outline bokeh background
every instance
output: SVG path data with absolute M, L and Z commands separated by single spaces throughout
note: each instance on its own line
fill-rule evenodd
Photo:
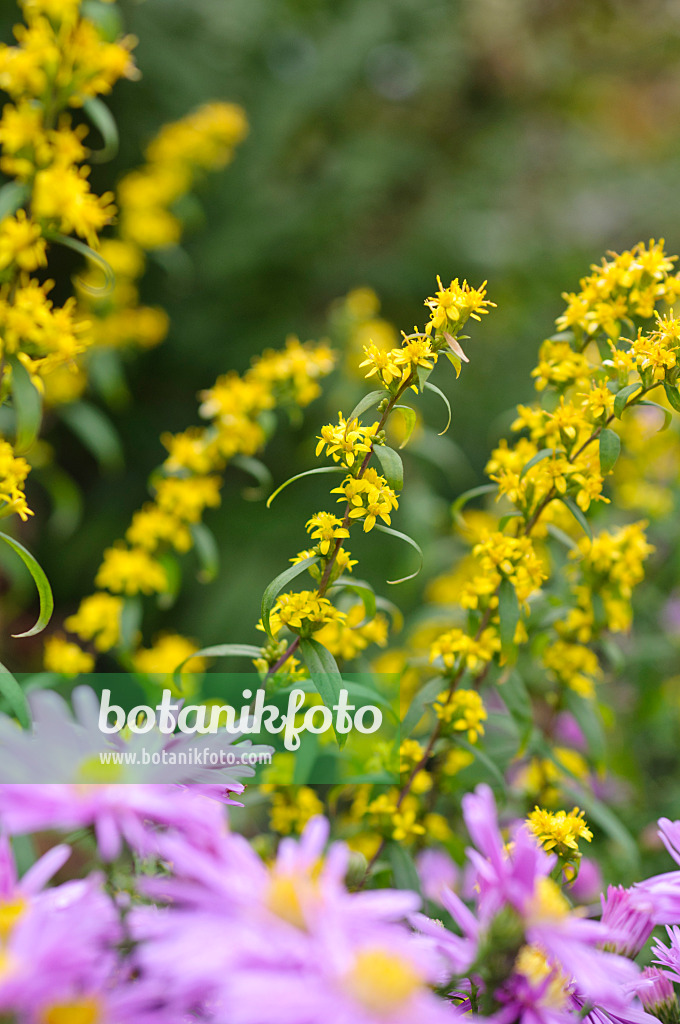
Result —
M 677 0 L 190 0 L 121 0 L 126 30 L 136 35 L 141 81 L 120 83 L 109 102 L 122 134 L 117 160 L 95 169 L 94 182 L 100 191 L 141 160 L 144 147 L 162 124 L 213 98 L 236 101 L 246 108 L 251 130 L 230 168 L 210 178 L 186 213 L 190 227 L 181 251 L 151 259 L 141 299 L 167 308 L 173 326 L 162 347 L 131 357 L 124 368 L 130 398 L 107 410 L 123 443 L 124 467 L 106 473 L 65 427 L 55 423 L 48 439 L 82 495 L 81 515 L 28 536 L 54 585 L 59 618 L 71 612 L 91 581 L 104 548 L 124 532 L 132 512 L 145 499 L 147 475 L 164 456 L 158 435 L 197 422 L 196 393 L 228 369 L 244 370 L 252 356 L 295 331 L 303 340 L 325 335 L 332 302 L 359 285 L 376 289 L 386 318 L 405 330 L 423 321 L 423 298 L 432 292 L 436 275 L 484 281 L 499 308 L 471 331 L 470 359 L 459 381 L 446 380 L 454 411 L 449 446 L 406 456 L 411 485 L 397 524 L 426 547 L 426 578 L 447 564 L 450 500 L 479 481 L 491 444 L 508 428 L 513 404 L 532 396 L 530 368 L 562 305 L 560 295 L 609 249 L 628 247 L 640 239 L 665 237 L 671 253 L 680 250 L 680 4 Z M 202 587 L 189 572 L 175 608 L 152 613 L 146 629 L 176 628 L 204 643 L 252 641 L 263 587 L 304 544 L 303 521 L 327 502 L 325 484 L 304 482 L 281 498 L 278 513 L 241 496 L 248 479 L 234 470 L 220 510 L 207 516 L 222 549 L 223 569 L 214 583 Z M 303 424 L 280 432 L 264 456 L 277 482 L 312 465 L 313 436 L 324 421 L 352 403 L 331 382 L 328 396 L 309 408 Z M 357 547 L 363 574 L 379 585 L 401 556 L 386 541 Z M 656 708 L 669 733 L 660 760 L 643 766 L 661 785 L 677 771 L 672 752 L 676 727 Z M 650 654 L 662 674 L 678 675 L 673 636 Z M 404 585 L 396 598 L 407 611 L 419 602 L 422 584 Z M 18 12 L 7 1 L 0 12 L 1 37 L 8 40 Z M 650 751 L 659 722 L 639 723 L 640 749 Z M 11 641 L 6 657 L 21 662 L 27 647 Z M 635 685 L 644 686 L 649 664 L 642 659 Z M 661 597 L 640 614 L 660 615 Z M 437 424 L 441 408 L 426 405 Z M 673 591 L 672 577 L 658 593 Z

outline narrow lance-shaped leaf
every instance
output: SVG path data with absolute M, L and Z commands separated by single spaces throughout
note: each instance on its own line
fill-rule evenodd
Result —
M 563 497 L 560 499 L 569 510 L 581 527 L 591 541 L 593 538 L 591 527 L 585 515 L 578 505 L 571 498 Z
M 17 453 L 26 452 L 32 445 L 38 434 L 42 418 L 42 402 L 41 397 L 34 385 L 27 369 L 15 355 L 9 359 L 12 371 L 12 393 L 14 409 L 16 420 L 16 436 L 15 449 Z
M 338 704 L 343 682 L 341 674 L 334 657 L 320 642 L 311 638 L 301 638 L 299 650 L 313 681 L 324 704 L 331 709 Z M 339 747 L 344 746 L 347 738 L 346 734 L 336 733 Z
M 387 446 L 375 444 L 373 451 L 378 459 L 388 484 L 394 491 L 400 491 L 403 487 L 403 466 L 401 458 L 396 451 Z
M 261 656 L 261 649 L 253 645 L 237 644 L 219 644 L 199 649 L 183 660 L 175 669 L 173 673 L 173 680 L 176 686 L 181 690 L 181 671 L 187 663 L 197 658 L 209 658 L 234 657 L 255 659 Z
M 362 580 L 342 577 L 334 582 L 330 590 L 343 589 L 351 591 L 361 599 L 364 606 L 365 618 L 362 625 L 374 618 L 376 613 L 376 596 L 370 583 Z
M 615 416 L 620 419 L 630 396 L 642 389 L 642 383 L 625 385 L 616 395 L 613 408 Z
M 218 544 L 212 531 L 201 521 L 190 525 L 190 531 L 200 566 L 200 571 L 198 575 L 200 582 L 207 583 L 215 579 L 219 571 L 220 556 Z
M 403 415 L 405 426 L 405 431 L 403 439 L 399 446 L 400 451 L 406 446 L 413 432 L 417 420 L 417 416 L 415 411 L 412 407 L 399 404 L 394 406 L 394 411 L 400 411 Z
M 409 536 L 384 525 L 380 524 L 376 524 L 376 529 L 380 531 L 403 541 L 413 548 L 419 554 L 419 565 L 416 571 L 406 576 L 396 580 L 387 580 L 387 584 L 394 585 L 399 583 L 406 582 L 416 577 L 422 569 L 423 561 L 423 554 L 422 550 L 415 540 Z
M 600 434 L 599 441 L 599 454 L 601 471 L 603 475 L 608 474 L 613 468 L 619 456 L 621 448 L 621 443 L 619 435 L 614 431 L 608 428 L 603 428 Z
M 30 189 L 28 185 L 24 185 L 17 182 L 9 182 L 0 188 L 0 219 L 3 219 L 15 213 L 19 207 L 21 207 L 30 194 Z
M 673 386 L 666 382 L 664 382 L 664 389 L 668 400 L 673 409 L 680 412 L 680 393 L 677 387 Z
M 246 500 L 253 501 L 261 500 L 272 485 L 273 481 L 269 468 L 260 460 L 249 456 L 237 455 L 231 459 L 231 464 L 247 473 L 260 485 L 256 487 L 248 487 L 243 490 L 243 496 Z
M 537 464 L 547 458 L 551 458 L 559 454 L 565 454 L 562 450 L 550 448 L 545 448 L 541 450 L 526 463 L 520 474 L 520 480 L 524 477 L 527 472 Z
M 30 729 L 31 723 L 31 715 L 29 706 L 23 689 L 14 677 L 4 665 L 0 662 L 0 694 L 6 701 L 10 709 L 24 729 Z
M 465 530 L 466 524 L 464 519 L 460 513 L 463 507 L 471 500 L 477 497 L 498 491 L 497 490 L 497 484 L 490 483 L 470 489 L 461 494 L 453 503 L 451 509 L 454 520 Z
M 451 423 L 452 415 L 451 405 L 446 395 L 435 385 L 428 381 L 424 386 L 424 390 L 429 390 L 437 394 L 442 400 L 446 406 L 448 418 L 447 417 L 447 422 L 443 430 L 439 432 L 439 436 L 444 435 L 448 430 Z
M 81 288 L 90 295 L 98 297 L 104 297 L 111 292 L 115 283 L 115 276 L 109 263 L 98 253 L 85 243 L 73 237 L 57 233 L 46 233 L 48 240 L 58 243 L 73 250 L 97 265 L 103 272 L 105 276 L 105 284 L 101 287 L 94 287 L 81 279 L 77 282 Z
M 119 436 L 113 424 L 106 414 L 96 406 L 83 401 L 62 405 L 59 409 L 59 415 L 83 445 L 93 456 L 103 469 L 114 470 L 122 466 L 124 460 L 122 447 Z
M 89 157 L 90 161 L 100 163 L 106 162 L 112 159 L 117 155 L 119 147 L 119 135 L 116 121 L 108 108 L 99 97 L 89 97 L 83 104 L 84 111 L 101 134 L 104 145 L 102 149 L 90 151 Z
M 268 498 L 266 504 L 268 509 L 276 497 L 286 488 L 294 482 L 305 477 L 313 475 L 333 473 L 343 473 L 347 471 L 341 466 L 325 466 L 312 469 L 296 475 L 288 479 L 275 490 Z
M 384 389 L 380 391 L 376 390 L 371 392 L 364 396 L 351 412 L 348 418 L 348 422 L 358 417 L 364 412 L 373 406 L 377 405 L 383 399 L 390 396 Z
M 22 560 L 27 567 L 33 578 L 37 588 L 39 597 L 39 618 L 32 628 L 20 634 L 12 634 L 16 638 L 22 638 L 35 635 L 43 630 L 50 620 L 54 606 L 53 596 L 49 582 L 45 573 L 33 554 L 18 541 L 4 533 L 0 533 L 0 540 L 7 544 Z
M 270 614 L 280 592 L 294 579 L 303 573 L 312 565 L 319 561 L 319 556 L 314 556 L 295 564 L 277 576 L 266 588 L 263 595 L 261 607 L 261 615 L 264 628 L 269 638 L 274 639 L 270 626 Z
M 507 653 L 513 650 L 515 633 L 520 617 L 520 607 L 515 588 L 512 583 L 507 577 L 502 577 L 499 589 L 499 601 L 500 635 L 502 652 Z
M 654 401 L 644 399 L 639 401 L 637 405 L 655 408 L 661 412 L 664 418 L 662 425 L 659 429 L 659 433 L 669 428 L 672 421 L 672 412 Z

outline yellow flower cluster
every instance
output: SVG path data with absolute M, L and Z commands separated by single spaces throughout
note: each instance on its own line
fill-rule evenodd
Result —
M 442 285 L 441 278 L 437 277 L 439 288 L 434 297 L 430 297 L 424 301 L 430 312 L 430 318 L 425 330 L 428 335 L 437 339 L 446 335 L 458 333 L 460 329 L 470 317 L 479 321 L 481 314 L 485 314 L 489 311 L 486 307 L 495 307 L 495 304 L 486 299 L 486 281 L 477 289 L 471 288 L 465 280 L 461 285 L 457 278 L 446 288 Z
M 579 855 L 578 842 L 581 838 L 589 843 L 592 839 L 592 833 L 585 820 L 583 812 L 576 807 L 570 812 L 562 810 L 553 812 L 537 807 L 528 815 L 527 824 L 530 830 L 540 842 L 545 850 L 555 852 L 563 859 L 571 859 Z
M 430 648 L 430 662 L 436 662 L 439 658 L 447 670 L 453 670 L 462 665 L 473 674 L 493 659 L 494 655 L 500 651 L 500 641 L 495 628 L 488 627 L 483 630 L 478 638 L 471 636 L 459 628 L 454 628 L 438 636 Z
M 338 659 L 349 661 L 357 658 L 371 643 L 381 647 L 386 646 L 389 628 L 386 616 L 379 612 L 367 622 L 362 621 L 366 618 L 363 602 L 356 602 L 348 609 L 343 620 L 339 618 L 325 625 L 315 634 L 315 638 Z
M 319 597 L 317 593 L 312 591 L 299 591 L 280 595 L 275 604 L 270 617 L 270 626 L 272 634 L 276 637 L 283 627 L 301 636 L 307 636 L 329 623 L 343 623 L 346 617 L 326 597 Z
M 645 531 L 648 522 L 640 521 L 609 531 L 601 531 L 591 543 L 586 540 L 580 541 L 578 553 L 573 552 L 575 582 L 573 589 L 577 604 L 562 628 L 565 634 L 575 634 L 583 642 L 588 642 L 596 628 L 604 626 L 614 632 L 624 632 L 630 627 L 632 611 L 630 602 L 633 590 L 644 578 L 644 562 L 655 549 L 647 541 Z M 604 611 L 605 623 L 597 623 L 594 609 L 593 594 L 599 594 Z
M 371 451 L 378 426 L 377 420 L 371 427 L 363 427 L 356 418 L 347 422 L 339 412 L 339 423 L 324 426 L 321 431 L 316 449 L 317 457 L 321 454 L 325 446 L 327 455 L 332 457 L 334 461 L 343 463 L 348 469 L 352 469 L 356 461 L 361 462 L 365 456 Z
M 213 102 L 203 106 L 179 121 L 166 125 L 149 145 L 145 154 L 147 162 L 145 166 L 126 175 L 119 183 L 120 237 L 146 251 L 178 244 L 182 231 L 182 223 L 171 209 L 182 196 L 189 192 L 198 176 L 203 172 L 222 168 L 230 161 L 235 147 L 246 137 L 248 129 L 245 113 L 240 106 L 224 102 Z
M 478 559 L 486 584 L 494 593 L 502 578 L 508 579 L 512 584 L 521 603 L 526 602 L 529 598 L 541 585 L 547 577 L 545 565 L 537 554 L 529 537 L 512 537 L 498 531 L 483 535 L 479 543 L 473 549 L 473 555 Z M 478 607 L 480 592 L 473 579 L 462 599 L 463 605 L 467 607 Z M 482 597 L 485 590 L 481 590 Z
M 270 826 L 273 831 L 281 835 L 301 834 L 306 824 L 313 817 L 323 813 L 325 807 L 313 789 L 307 786 L 284 786 L 276 787 L 264 784 L 260 787 L 262 792 L 271 793 L 270 818 Z
M 476 690 L 464 689 L 458 689 L 451 693 L 444 691 L 438 695 L 434 704 L 434 708 L 438 719 L 457 732 L 465 732 L 470 743 L 476 743 L 479 736 L 484 735 L 484 727 L 483 723 L 488 717 L 482 698 Z
M 33 512 L 28 508 L 24 491 L 24 484 L 30 468 L 26 460 L 20 457 L 16 457 L 10 443 L 0 438 L 0 499 L 3 503 L 0 507 L 0 517 L 5 517 L 16 512 L 24 522 Z
M 146 269 L 146 251 L 178 244 L 183 230 L 182 220 L 174 211 L 177 204 L 195 185 L 201 174 L 221 168 L 229 161 L 236 145 L 246 136 L 247 124 L 243 110 L 236 105 L 216 102 L 204 105 L 184 118 L 164 126 L 146 150 L 147 163 L 123 177 L 117 186 L 116 197 L 119 214 L 115 237 L 103 239 L 97 251 L 115 277 L 112 285 L 103 269 L 95 264 L 75 281 L 78 294 L 77 318 L 87 327 L 84 344 L 87 350 L 136 346 L 150 349 L 165 340 L 169 326 L 168 316 L 162 308 L 140 304 L 138 283 Z M 87 384 L 87 364 L 82 358 L 66 372 L 52 373 L 46 382 L 48 403 L 55 404 L 72 401 L 81 394 Z M 0 267 L 2 263 L 2 240 L 0 236 Z
M 259 418 L 263 410 L 278 406 L 291 409 L 291 398 L 302 406 L 318 394 L 318 381 L 333 369 L 334 356 L 326 344 L 312 345 L 289 339 L 284 350 L 259 356 L 241 378 L 235 374 L 220 378 L 213 389 L 203 393 L 201 411 L 212 423 L 174 435 L 164 435 L 162 440 L 169 454 L 152 483 L 154 498 L 135 513 L 125 538 L 106 550 L 95 580 L 97 588 L 111 593 L 86 596 L 75 615 L 66 619 L 66 627 L 82 641 L 92 641 L 97 651 L 113 650 L 120 642 L 120 619 L 123 601 L 111 595 L 162 594 L 169 588 L 168 572 L 160 558 L 172 548 L 183 553 L 194 545 L 192 529 L 201 519 L 205 509 L 218 506 L 223 474 L 229 459 L 238 453 L 251 455 L 265 444 L 267 436 Z M 143 671 L 166 672 L 171 658 L 168 638 L 157 642 L 151 652 L 141 652 Z M 177 637 L 171 654 L 179 653 L 178 662 L 197 648 L 179 650 Z M 302 365 L 306 365 L 306 379 L 302 373 Z M 161 667 L 151 669 L 152 661 Z
M 351 519 L 363 519 L 363 532 L 371 532 L 379 518 L 389 525 L 391 521 L 391 512 L 399 506 L 395 492 L 389 486 L 386 479 L 369 466 L 360 477 L 348 476 L 339 487 L 331 489 L 331 493 L 337 493 L 341 495 L 338 501 L 346 500 L 350 506 L 347 516 Z
M 658 302 L 665 302 L 671 307 L 680 293 L 680 281 L 676 275 L 672 275 L 674 259 L 666 256 L 661 239 L 646 246 L 642 243 L 620 254 L 610 253 L 611 259 L 603 259 L 601 266 L 592 265 L 591 274 L 580 281 L 580 290 L 575 293 L 563 293 L 568 308 L 557 320 L 558 330 L 574 330 L 579 338 L 582 334 L 587 337 L 602 332 L 615 341 L 619 338 L 623 319 L 650 318 Z
M 587 784 L 589 773 L 588 765 L 582 754 L 570 748 L 556 745 L 552 748 L 556 759 L 533 757 L 518 772 L 514 781 L 515 787 L 534 800 L 539 800 L 542 806 L 557 806 L 561 801 L 561 786 L 573 780 L 569 777 L 574 776 L 583 783 Z M 559 767 L 557 761 L 564 769 Z
M 568 687 L 585 699 L 592 699 L 595 694 L 595 681 L 601 678 L 602 673 L 597 656 L 591 649 L 581 644 L 559 639 L 547 646 L 542 656 L 543 664 L 549 672 L 552 680 L 560 687 Z

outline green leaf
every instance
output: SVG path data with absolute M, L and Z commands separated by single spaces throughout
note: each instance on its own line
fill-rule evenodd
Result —
M 271 488 L 273 481 L 272 475 L 268 467 L 260 460 L 249 456 L 237 455 L 231 459 L 231 465 L 236 467 L 247 473 L 255 479 L 259 486 L 255 487 L 248 487 L 243 490 L 242 494 L 245 499 L 251 501 L 260 501 Z
M 565 688 L 564 697 L 566 706 L 578 724 L 586 740 L 588 752 L 598 766 L 603 766 L 605 762 L 606 746 L 602 721 L 595 701 L 582 697 L 569 688 Z
M 460 495 L 454 502 L 451 509 L 454 520 L 465 530 L 467 527 L 465 521 L 460 514 L 461 509 L 471 500 L 477 497 L 497 491 L 497 484 L 486 484 L 471 489 Z
M 15 449 L 18 454 L 28 451 L 34 442 L 39 432 L 42 418 L 42 399 L 31 379 L 29 372 L 15 355 L 8 359 L 12 369 L 12 389 L 13 403 L 16 420 L 16 438 Z
M 97 97 L 89 97 L 83 104 L 83 110 L 100 133 L 104 144 L 103 148 L 98 150 L 90 150 L 89 156 L 90 162 L 103 163 L 112 159 L 117 155 L 119 147 L 119 135 L 116 121 L 107 106 Z
M 6 701 L 22 727 L 27 730 L 31 728 L 31 712 L 24 691 L 18 682 L 6 667 L 0 662 L 0 694 Z
M 342 589 L 349 590 L 356 594 L 362 601 L 364 606 L 365 616 L 364 621 L 358 625 L 364 625 L 375 617 L 376 613 L 376 596 L 372 587 L 368 582 L 362 580 L 345 577 L 341 577 L 333 583 L 329 590 Z
M 124 457 L 119 435 L 108 416 L 96 406 L 84 401 L 80 401 L 60 406 L 58 411 L 60 417 L 83 445 L 94 457 L 102 469 L 110 471 L 119 469 L 123 465 Z
M 84 292 L 95 297 L 104 297 L 112 291 L 115 283 L 115 276 L 108 262 L 97 252 L 83 242 L 73 237 L 57 233 L 45 233 L 48 240 L 58 243 L 73 250 L 97 265 L 103 272 L 105 276 L 105 284 L 101 287 L 94 287 L 81 279 L 77 282 Z
M 173 683 L 181 690 L 181 673 L 183 668 L 187 663 L 196 658 L 245 657 L 252 659 L 261 657 L 261 649 L 253 645 L 237 644 L 219 644 L 203 648 L 193 653 L 186 658 L 173 670 Z
M 39 618 L 32 628 L 20 634 L 12 634 L 16 638 L 22 638 L 36 635 L 44 629 L 50 620 L 54 606 L 52 591 L 46 575 L 35 557 L 17 540 L 4 533 L 0 533 L 0 540 L 5 542 L 22 560 L 27 567 L 33 578 L 37 588 L 39 597 Z
M 455 738 L 457 744 L 470 753 L 482 764 L 486 767 L 490 774 L 499 784 L 504 792 L 507 788 L 505 779 L 501 771 L 496 764 L 479 746 L 471 744 L 466 738 L 458 733 Z
M 312 565 L 319 561 L 319 556 L 315 556 L 306 559 L 290 567 L 276 577 L 266 588 L 262 597 L 261 614 L 263 625 L 268 636 L 273 640 L 274 638 L 270 628 L 270 614 L 278 596 L 285 586 L 308 569 Z
M 425 384 L 433 371 L 433 367 L 428 368 L 423 366 L 417 366 L 416 370 L 418 383 L 420 391 L 424 391 Z
M 658 409 L 663 414 L 664 418 L 663 425 L 659 428 L 659 432 L 665 431 L 670 425 L 672 421 L 672 412 L 654 401 L 644 399 L 635 404 L 639 406 L 649 406 Z
M 527 472 L 537 464 L 547 458 L 555 456 L 559 454 L 565 454 L 561 449 L 544 448 L 529 460 L 522 469 L 520 475 L 521 480 Z
M 90 383 L 110 407 L 116 409 L 122 409 L 129 404 L 131 398 L 123 370 L 120 352 L 114 349 L 100 348 L 95 348 L 89 351 L 88 368 L 88 375 Z
M 28 198 L 30 194 L 30 187 L 16 182 L 9 182 L 0 188 L 0 220 L 13 215 L 23 204 Z
M 548 533 L 557 540 L 572 551 L 581 553 L 578 545 L 569 535 L 553 524 L 548 524 L 547 529 Z
M 411 436 L 417 420 L 417 416 L 415 411 L 412 407 L 399 404 L 394 406 L 394 411 L 399 410 L 403 415 L 405 423 L 405 434 L 403 439 L 399 446 L 400 451 L 406 446 Z
M 337 466 L 325 466 L 312 469 L 296 475 L 288 479 L 273 492 L 267 500 L 266 507 L 269 508 L 276 497 L 286 488 L 292 483 L 298 480 L 311 475 L 334 473 L 346 473 L 345 467 Z
M 137 646 L 138 639 L 138 635 L 141 625 L 143 614 L 143 607 L 141 599 L 137 596 L 125 598 L 121 612 L 120 623 L 120 642 L 121 646 L 124 651 L 130 651 Z
M 395 585 L 399 583 L 408 581 L 414 578 L 420 573 L 423 563 L 423 552 L 417 542 L 407 535 L 381 524 L 376 524 L 376 529 L 382 532 L 402 540 L 416 550 L 420 558 L 420 562 L 418 568 L 415 572 L 396 580 L 387 580 L 387 584 Z
M 340 691 L 343 687 L 343 682 L 341 674 L 334 657 L 320 642 L 311 638 L 301 638 L 299 648 L 302 657 L 320 696 L 326 707 L 331 708 L 339 702 Z M 337 733 L 336 737 L 339 747 L 343 747 L 347 738 L 346 734 Z
M 673 409 L 680 412 L 680 393 L 677 388 L 664 381 L 664 389 L 668 400 Z
M 425 712 L 425 708 L 435 700 L 439 693 L 446 690 L 446 680 L 441 677 L 437 677 L 427 683 L 417 691 L 401 724 L 400 735 L 402 739 L 407 738 L 417 726 Z
M 523 517 L 523 513 L 519 511 L 515 510 L 503 516 L 500 520 L 498 526 L 498 530 L 502 532 L 510 521 L 515 518 L 519 518 Z
M 389 486 L 396 491 L 400 491 L 403 487 L 403 466 L 401 458 L 396 451 L 387 446 L 375 444 L 373 452 L 377 457 Z
M 389 393 L 384 390 L 375 390 L 364 396 L 351 412 L 347 420 L 350 421 L 361 416 L 361 414 L 387 397 L 389 398 Z
M 421 890 L 419 877 L 416 866 L 411 853 L 402 843 L 391 841 L 388 845 L 386 852 L 392 869 L 394 884 L 397 889 L 414 891 L 420 894 Z
M 613 468 L 619 456 L 621 448 L 621 443 L 619 435 L 614 431 L 608 428 L 603 428 L 600 434 L 599 441 L 599 455 L 601 472 L 603 476 L 609 473 Z
M 515 668 L 508 676 L 503 683 L 499 682 L 496 687 L 498 694 L 518 726 L 520 735 L 521 749 L 524 749 L 530 737 L 533 726 L 533 711 L 531 698 L 522 677 Z
M 220 559 L 219 548 L 214 535 L 210 529 L 202 522 L 196 522 L 189 527 L 200 566 L 198 577 L 201 583 L 209 583 L 218 576 Z
M 376 595 L 376 605 L 378 609 L 387 612 L 390 616 L 392 620 L 392 631 L 396 633 L 400 632 L 404 624 L 404 616 L 400 609 L 390 600 L 380 595 Z
M 503 577 L 499 587 L 499 609 L 500 625 L 499 630 L 502 650 L 506 655 L 514 649 L 514 638 L 520 615 L 520 606 L 514 586 L 507 577 Z
M 424 390 L 430 390 L 440 396 L 446 407 L 448 415 L 446 426 L 439 434 L 440 437 L 447 432 L 450 426 L 452 417 L 452 412 L 450 403 L 447 397 L 440 389 L 430 382 L 429 381 L 424 384 Z
M 618 392 L 614 400 L 614 415 L 620 419 L 624 410 L 627 405 L 628 398 L 643 387 L 641 383 L 627 385 Z
M 589 522 L 580 508 L 571 498 L 561 497 L 560 499 L 572 514 L 590 540 L 592 541 L 593 537 L 591 528 Z

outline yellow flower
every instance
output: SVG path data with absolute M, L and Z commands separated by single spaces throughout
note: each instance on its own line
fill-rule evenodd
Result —
M 373 441 L 378 425 L 377 421 L 370 427 L 363 427 L 357 418 L 347 422 L 339 412 L 339 424 L 323 426 L 321 432 L 316 449 L 317 458 L 326 446 L 326 455 L 332 456 L 335 462 L 341 461 L 350 469 L 354 464 L 355 460 L 360 460 L 371 450 Z
M 439 694 L 434 704 L 435 713 L 440 720 L 450 726 L 456 731 L 466 732 L 470 743 L 476 743 L 479 736 L 484 735 L 484 722 L 488 716 L 481 697 L 475 690 L 458 689 L 451 693 L 444 691 Z
M 192 640 L 178 634 L 164 634 L 155 638 L 152 648 L 141 648 L 135 652 L 132 660 L 134 669 L 142 673 L 169 676 L 165 683 L 175 694 L 179 692 L 175 687 L 172 681 L 172 675 L 181 663 L 187 659 L 192 658 L 182 668 L 182 674 L 202 672 L 207 664 L 203 657 L 190 658 L 199 649 L 199 645 Z M 186 686 L 182 686 L 182 691 L 186 693 Z
M 333 514 L 322 511 L 312 516 L 306 524 L 306 529 L 312 539 L 318 541 L 317 547 L 320 554 L 325 557 L 330 553 L 331 546 L 334 541 L 341 540 L 349 537 L 349 530 L 342 525 L 343 521 Z
M 120 638 L 120 621 L 123 605 L 123 599 L 106 593 L 97 593 L 83 599 L 76 614 L 67 617 L 64 623 L 66 629 L 85 640 L 91 640 L 98 651 L 107 651 L 116 646 Z
M 92 655 L 83 650 L 76 644 L 68 641 L 62 636 L 57 635 L 46 638 L 44 648 L 44 667 L 46 671 L 53 672 L 69 676 L 74 676 L 92 671 L 95 663 Z
M 343 622 L 346 616 L 332 605 L 327 598 L 321 597 L 314 591 L 303 591 L 282 594 L 278 598 L 270 616 L 270 625 L 272 633 L 276 636 L 282 627 L 286 627 L 292 631 L 304 636 L 319 629 L 327 623 Z
M 219 506 L 221 479 L 217 476 L 193 476 L 189 478 L 177 478 L 171 477 L 159 480 L 155 483 L 156 503 L 160 509 L 187 523 L 195 523 L 199 521 L 205 508 Z
M 103 561 L 94 580 L 97 586 L 115 593 L 124 593 L 130 596 L 140 593 L 147 594 L 166 592 L 168 585 L 168 579 L 164 567 L 140 547 L 128 548 L 119 543 L 104 552 Z
M 41 235 L 40 226 L 28 219 L 24 210 L 20 210 L 12 217 L 6 217 L 0 223 L 0 271 L 6 268 L 14 262 L 20 270 L 33 271 L 47 263 L 46 254 L 46 244 Z
M 402 370 L 397 360 L 398 349 L 386 350 L 379 347 L 372 341 L 369 345 L 364 346 L 365 360 L 359 364 L 359 368 L 369 367 L 369 371 L 364 375 L 368 379 L 375 375 L 379 378 L 385 387 L 389 387 L 393 381 L 402 379 Z
M 39 220 L 56 221 L 64 234 L 76 233 L 85 239 L 89 245 L 96 247 L 98 234 L 104 226 L 110 223 L 114 216 L 113 193 L 109 192 L 97 197 L 90 190 L 87 178 L 89 172 L 87 168 L 75 169 L 69 166 L 56 165 L 37 172 L 34 182 L 32 201 L 33 215 Z
M 592 839 L 592 833 L 584 819 L 583 812 L 576 807 L 569 813 L 563 810 L 554 813 L 536 806 L 527 819 L 527 823 L 530 829 L 547 852 L 553 850 L 560 856 L 564 858 L 572 858 L 579 855 L 578 840 L 583 839 L 589 843 Z
M 161 543 L 171 544 L 178 552 L 187 552 L 191 547 L 193 542 L 188 527 L 178 517 L 151 503 L 146 503 L 141 510 L 134 513 L 131 524 L 124 537 L 133 545 L 151 552 L 155 551 Z

